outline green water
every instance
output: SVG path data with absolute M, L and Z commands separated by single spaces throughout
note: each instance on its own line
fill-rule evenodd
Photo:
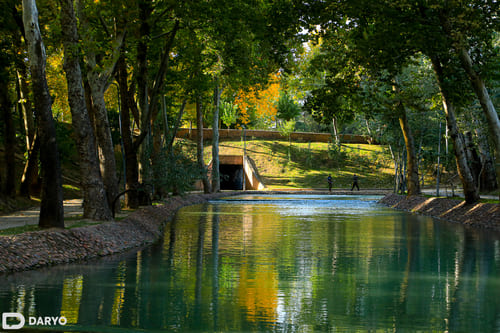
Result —
M 157 245 L 136 252 L 86 263 L 68 265 L 0 277 L 0 312 L 20 312 L 26 317 L 63 316 L 68 320 L 66 326 L 53 326 L 51 330 L 86 332 L 271 332 L 500 332 L 500 236 L 494 233 L 467 229 L 461 226 L 388 209 L 376 204 L 376 197 L 336 196 L 303 196 L 295 195 L 253 196 L 247 195 L 184 208 L 178 212 L 177 218 L 166 226 L 164 240 Z M 30 328 L 37 331 L 47 327 L 35 326 Z

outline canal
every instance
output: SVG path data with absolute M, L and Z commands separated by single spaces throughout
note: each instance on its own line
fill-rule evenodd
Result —
M 40 331 L 49 328 L 39 323 L 28 325 L 31 318 L 64 317 L 65 326 L 48 324 L 52 331 L 98 332 L 319 332 L 428 332 L 500 332 L 500 236 L 494 233 L 467 229 L 462 226 L 389 209 L 377 204 L 376 196 L 264 195 L 241 195 L 181 209 L 174 220 L 165 225 L 165 238 L 156 245 L 134 252 L 87 262 L 0 276 L 0 313 L 22 313 L 29 330 Z

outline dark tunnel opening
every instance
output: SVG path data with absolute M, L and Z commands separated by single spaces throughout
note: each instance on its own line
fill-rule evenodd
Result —
M 222 190 L 243 190 L 243 182 L 244 178 L 243 167 L 242 165 L 235 165 L 221 164 L 219 167 L 221 181 L 220 185 Z

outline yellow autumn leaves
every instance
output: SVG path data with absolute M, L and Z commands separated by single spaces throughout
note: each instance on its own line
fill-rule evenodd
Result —
M 238 124 L 248 126 L 253 118 L 258 119 L 259 122 L 266 123 L 271 123 L 275 121 L 278 109 L 277 108 L 277 102 L 279 98 L 281 86 L 280 83 L 280 73 L 270 75 L 269 84 L 265 87 L 258 85 L 252 87 L 246 90 L 239 90 L 235 99 L 235 104 L 238 105 L 240 115 L 238 120 Z

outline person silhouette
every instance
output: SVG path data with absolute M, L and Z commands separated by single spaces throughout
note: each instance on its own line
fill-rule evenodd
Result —
M 351 190 L 352 192 L 355 186 L 359 192 L 360 188 L 359 190 L 358 179 L 358 177 L 355 173 L 353 176 L 353 181 Z
M 332 188 L 333 180 L 331 176 L 331 174 L 329 174 L 328 178 L 327 176 L 328 188 L 329 188 L 329 192 L 331 192 Z

